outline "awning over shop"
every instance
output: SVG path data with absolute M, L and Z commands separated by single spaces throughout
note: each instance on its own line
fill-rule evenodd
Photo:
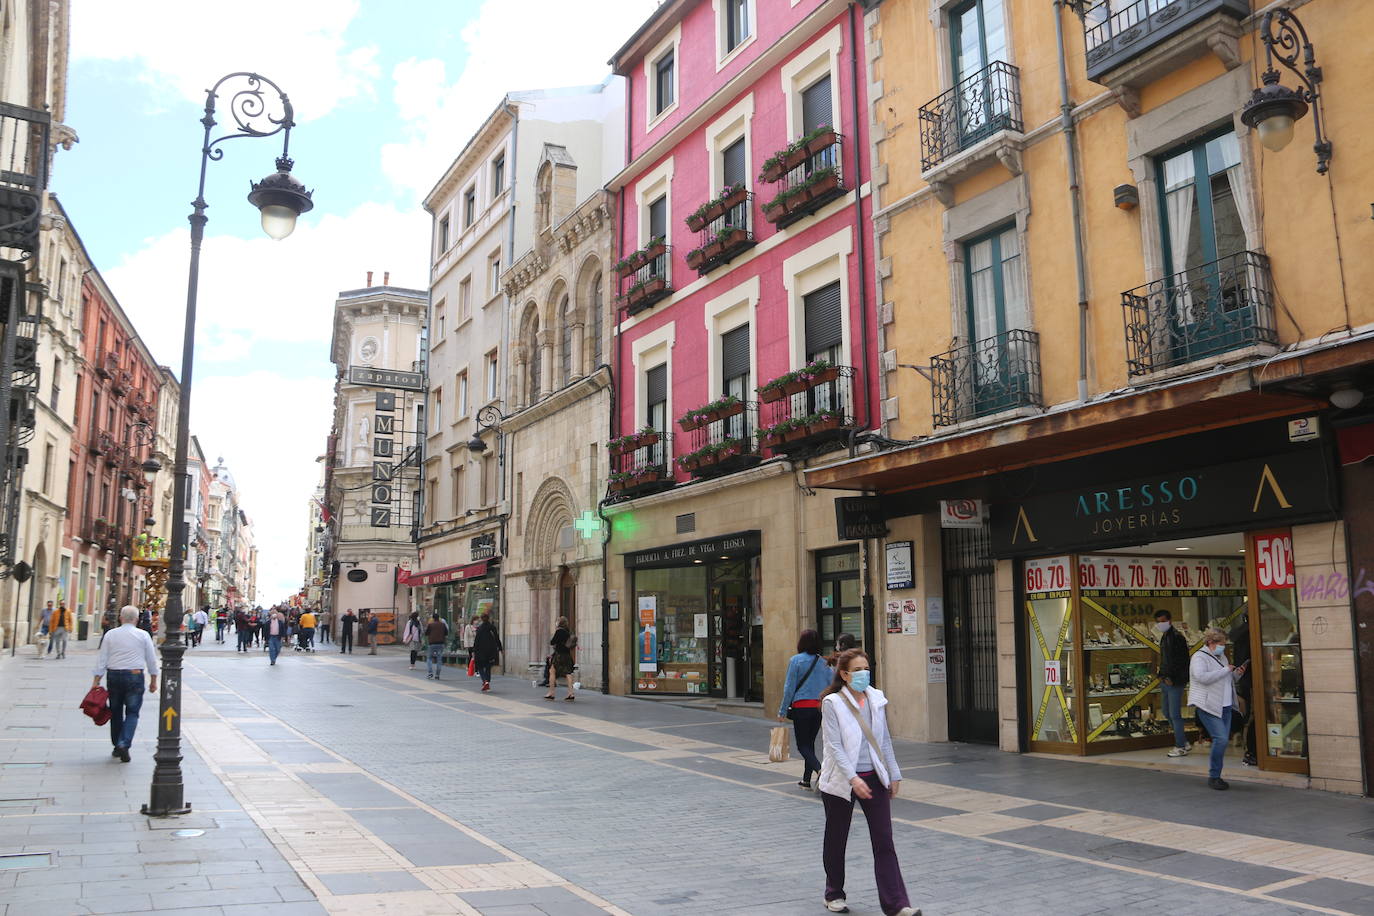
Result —
M 1358 464 L 1364 461 L 1374 460 L 1374 421 L 1357 426 L 1342 428 L 1337 430 L 1337 439 L 1341 464 L 1346 465 Z
M 398 578 L 399 584 L 407 586 L 431 586 L 477 578 L 485 576 L 492 561 L 484 560 L 477 563 L 461 566 L 454 566 L 414 573 L 401 572 Z
M 1105 452 L 1196 432 L 1318 410 L 1328 406 L 1324 393 L 1302 391 L 1295 382 L 1300 379 L 1308 383 L 1325 368 L 1315 354 L 1305 358 L 1293 358 L 1262 367 L 1203 376 L 1016 421 L 924 440 L 911 445 L 806 471 L 807 486 L 893 493 L 998 474 L 1002 472 Z M 1342 356 L 1352 358 L 1356 347 L 1348 345 Z M 1370 345 L 1357 348 L 1369 359 Z

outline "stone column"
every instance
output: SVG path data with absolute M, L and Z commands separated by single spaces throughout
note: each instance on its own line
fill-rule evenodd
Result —
M 546 328 L 539 331 L 536 336 L 536 344 L 540 350 L 540 372 L 538 398 L 546 396 L 553 391 L 554 366 L 553 333 Z
M 581 320 L 574 320 L 571 326 L 571 339 L 572 357 L 570 365 L 570 380 L 580 378 L 587 374 L 586 367 L 586 356 L 584 349 L 585 327 Z

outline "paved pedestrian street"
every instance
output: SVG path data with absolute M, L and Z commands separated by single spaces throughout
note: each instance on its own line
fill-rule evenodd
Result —
M 285 653 L 274 668 L 260 651 L 246 656 L 208 646 L 188 652 L 185 679 L 183 769 L 191 815 L 165 821 L 139 816 L 151 776 L 156 701 L 147 697 L 130 765 L 110 758 L 107 730 L 94 727 L 76 708 L 88 687 L 94 642 L 76 644 L 65 661 L 7 658 L 0 662 L 0 909 L 8 916 L 75 913 L 474 914 L 505 916 L 707 913 L 798 914 L 823 912 L 818 798 L 796 786 L 801 763 L 767 764 L 767 721 L 718 714 L 710 708 L 582 693 L 576 703 L 548 703 L 528 679 L 498 678 L 490 695 L 454 668 L 434 683 L 392 649 L 378 656 Z M 1212 792 L 1198 776 L 1005 754 L 988 747 L 898 742 L 906 778 L 894 809 L 897 845 L 912 898 L 927 914 L 1088 913 L 1374 913 L 1374 805 L 1368 800 L 1234 780 L 1230 793 Z M 849 901 L 855 914 L 879 914 L 862 816 L 856 815 L 850 850 Z

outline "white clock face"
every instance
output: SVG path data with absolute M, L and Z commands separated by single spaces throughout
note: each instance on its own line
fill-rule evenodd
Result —
M 359 356 L 364 363 L 370 363 L 375 360 L 379 349 L 379 345 L 376 337 L 367 337 L 362 342 L 359 348 Z

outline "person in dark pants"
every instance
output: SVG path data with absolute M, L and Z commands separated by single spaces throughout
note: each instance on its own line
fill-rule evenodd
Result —
M 491 690 L 491 668 L 499 662 L 503 646 L 489 615 L 485 613 L 480 616 L 481 622 L 478 627 L 474 639 L 472 653 L 477 671 L 481 678 L 483 693 Z
M 150 636 L 136 625 L 139 619 L 139 609 L 126 605 L 120 612 L 121 626 L 104 635 L 100 646 L 94 671 L 93 686 L 99 686 L 102 676 L 107 677 L 108 701 L 111 713 L 110 726 L 113 749 L 112 756 L 126 763 L 130 761 L 129 751 L 137 726 L 142 702 L 146 672 L 148 693 L 157 692 L 158 664 L 157 653 Z
M 369 655 L 377 655 L 377 637 L 379 626 L 379 616 L 374 612 L 368 614 L 367 621 L 367 633 L 369 648 Z
M 549 691 L 544 697 L 549 700 L 555 700 L 558 680 L 563 677 L 566 681 L 567 689 L 566 701 L 575 701 L 573 673 L 575 666 L 574 652 L 576 647 L 576 637 L 572 634 L 568 618 L 561 616 L 557 622 L 557 627 L 550 642 L 553 651 L 547 676 Z
M 287 635 L 288 624 L 285 615 L 279 610 L 273 610 L 268 623 L 268 649 L 271 666 L 275 666 L 282 644 L 283 638 Z
M 340 654 L 347 653 L 352 654 L 353 646 L 354 627 L 358 619 L 352 608 L 348 608 L 340 620 L 340 631 L 339 636 Z
M 403 641 L 409 650 L 410 670 L 414 670 L 421 651 L 422 641 L 421 641 L 423 625 L 418 611 L 412 611 L 406 622 L 403 632 Z
M 1160 661 L 1158 673 L 1161 683 L 1164 716 L 1172 723 L 1175 745 L 1166 755 L 1175 758 L 1186 756 L 1191 748 L 1187 740 L 1182 712 L 1183 697 L 1189 681 L 1189 651 L 1186 639 L 1173 627 L 1171 613 L 1162 609 L 1155 613 L 1155 627 L 1160 636 Z
M 427 648 L 427 677 L 436 680 L 441 679 L 443 664 L 443 655 L 448 635 L 448 627 L 438 611 L 434 611 L 432 617 L 425 630 L 424 635 Z M 418 625 L 418 613 L 414 615 Z
M 815 741 L 821 729 L 821 695 L 832 679 L 832 670 L 822 662 L 820 635 L 813 629 L 806 629 L 801 633 L 797 646 L 797 654 L 792 657 L 788 665 L 782 698 L 778 712 L 778 722 L 792 718 L 797 749 L 804 761 L 804 774 L 798 785 L 810 791 L 812 774 L 818 774 L 821 767 L 815 748 Z
M 1251 658 L 1250 632 L 1248 615 L 1242 615 L 1241 620 L 1228 634 L 1235 666 L 1243 672 L 1235 684 L 1236 702 L 1232 730 L 1243 734 L 1246 748 L 1242 761 L 1243 766 L 1257 767 L 1254 706 L 1252 692 L 1252 679 L 1249 665 Z
M 886 696 L 871 685 L 870 662 L 866 653 L 854 648 L 841 653 L 836 660 L 835 677 L 822 699 L 822 723 L 824 747 L 820 786 L 825 815 L 823 862 L 825 874 L 824 906 L 831 912 L 848 912 L 845 891 L 845 855 L 855 799 L 865 814 L 873 852 L 875 875 L 881 909 L 885 916 L 920 916 L 920 911 L 911 906 L 893 842 L 890 800 L 898 794 L 901 778 L 886 721 Z

